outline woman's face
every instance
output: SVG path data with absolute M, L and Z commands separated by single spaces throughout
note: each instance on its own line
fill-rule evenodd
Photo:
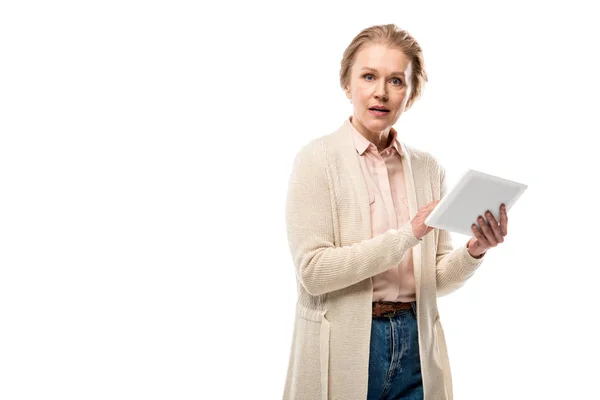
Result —
M 352 100 L 354 111 L 353 122 L 369 132 L 362 132 L 372 135 L 379 135 L 393 126 L 404 110 L 410 94 L 410 82 L 412 71 L 410 60 L 398 49 L 385 47 L 380 45 L 370 45 L 363 48 L 356 54 L 355 64 L 351 67 L 349 85 L 345 90 L 347 97 Z M 377 112 L 369 109 L 377 106 L 383 106 L 390 111 L 384 112 Z

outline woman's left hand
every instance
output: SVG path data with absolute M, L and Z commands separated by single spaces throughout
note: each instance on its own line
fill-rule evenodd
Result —
M 500 221 L 499 223 L 489 210 L 486 213 L 487 222 L 480 215 L 478 219 L 479 229 L 475 223 L 471 227 L 471 228 L 476 238 L 471 239 L 468 245 L 468 250 L 472 257 L 477 257 L 485 253 L 488 249 L 496 246 L 504 241 L 504 238 L 507 234 L 507 226 L 508 220 L 507 213 L 504 203 L 500 207 Z

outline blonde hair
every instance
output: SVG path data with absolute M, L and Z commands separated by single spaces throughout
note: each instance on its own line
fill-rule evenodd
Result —
M 367 45 L 383 45 L 387 47 L 400 49 L 411 61 L 412 69 L 411 83 L 410 81 L 411 91 L 410 96 L 407 102 L 406 109 L 410 108 L 415 101 L 420 97 L 425 83 L 428 79 L 424 64 L 424 59 L 421 47 L 415 39 L 405 30 L 399 28 L 393 24 L 386 24 L 368 27 L 356 35 L 344 52 L 341 63 L 340 76 L 340 85 L 344 90 L 350 81 L 350 74 L 351 68 L 355 61 L 356 56 L 361 49 Z

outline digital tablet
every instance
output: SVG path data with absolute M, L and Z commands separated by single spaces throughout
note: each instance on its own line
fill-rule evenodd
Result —
M 500 218 L 499 207 L 503 202 L 508 212 L 515 203 L 528 187 L 527 185 L 484 173 L 476 170 L 469 169 L 461 178 L 451 191 L 444 196 L 424 222 L 428 226 L 475 237 L 470 225 L 475 224 L 480 227 L 477 219 L 480 215 L 487 221 L 485 213 L 489 209 L 499 223 Z

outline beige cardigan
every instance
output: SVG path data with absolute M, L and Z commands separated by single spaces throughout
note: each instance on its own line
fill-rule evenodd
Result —
M 298 298 L 290 356 L 283 398 L 314 400 L 365 400 L 367 395 L 373 287 L 371 277 L 399 264 L 405 251 L 413 251 L 420 353 L 425 400 L 452 400 L 452 380 L 444 334 L 437 307 L 437 297 L 450 293 L 463 285 L 484 260 L 472 258 L 464 245 L 454 250 L 448 231 L 434 229 L 420 241 L 413 234 L 410 222 L 372 238 L 368 192 L 349 129 L 345 123 L 337 131 L 310 141 L 296 155 L 289 183 L 286 205 L 287 234 L 296 274 Z M 403 160 L 411 220 L 422 205 L 441 198 L 445 194 L 444 169 L 432 155 L 402 143 L 407 153 Z

